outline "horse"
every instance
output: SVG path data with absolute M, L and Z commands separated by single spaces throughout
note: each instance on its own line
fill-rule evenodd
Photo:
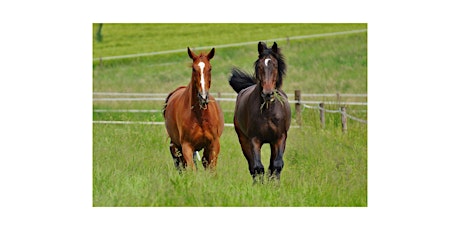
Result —
M 282 84 L 286 71 L 286 66 L 284 58 L 280 51 L 276 42 L 269 49 L 264 42 L 258 42 L 258 59 L 254 62 L 255 76 L 249 74 L 234 67 L 231 71 L 231 75 L 229 79 L 229 84 L 238 94 L 235 107 L 234 116 L 234 127 L 236 132 L 244 155 L 248 163 L 250 173 L 255 184 L 259 179 L 263 184 L 263 179 L 265 171 L 261 159 L 261 146 L 266 143 L 270 144 L 271 151 L 268 180 L 274 179 L 280 182 L 280 175 L 284 166 L 283 155 L 286 147 L 287 133 L 290 127 L 291 119 L 291 110 L 287 96 L 281 89 Z
M 196 171 L 196 164 L 195 157 L 200 150 L 204 149 L 202 160 L 202 164 L 205 169 L 209 168 L 213 171 L 215 170 L 220 149 L 220 140 L 224 127 L 224 120 L 222 111 L 219 104 L 215 100 L 213 96 L 208 93 L 211 86 L 211 66 L 210 61 L 213 57 L 215 53 L 214 47 L 208 54 L 202 53 L 197 55 L 187 47 L 189 57 L 193 60 L 191 65 L 192 71 L 191 80 L 187 86 L 180 86 L 166 96 L 163 112 L 167 132 L 170 139 L 170 150 L 175 166 L 180 172 L 184 169 L 190 168 Z

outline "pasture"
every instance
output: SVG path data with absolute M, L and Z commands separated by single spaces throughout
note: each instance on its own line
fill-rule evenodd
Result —
M 216 173 L 208 173 L 199 163 L 197 172 L 177 173 L 169 151 L 169 141 L 164 125 L 137 124 L 93 124 L 93 206 L 111 207 L 115 206 L 208 207 L 212 206 L 233 207 L 334 207 L 367 206 L 367 125 L 348 119 L 348 133 L 342 133 L 340 115 L 326 113 L 326 128 L 320 126 L 318 110 L 302 108 L 300 127 L 293 127 L 289 130 L 284 158 L 284 167 L 279 185 L 268 183 L 253 185 L 234 127 L 226 127 L 221 138 L 221 150 L 218 160 Z M 288 39 L 296 36 L 321 34 L 366 29 L 367 24 L 104 24 L 102 28 L 102 42 L 95 39 L 99 24 L 93 24 L 93 92 L 146 93 L 166 94 L 179 86 L 188 84 L 191 76 L 190 63 L 186 48 L 204 47 L 264 40 L 270 46 L 275 38 L 286 38 L 276 41 L 286 58 L 287 74 L 282 89 L 290 95 L 299 88 L 304 94 L 323 93 L 359 94 L 367 93 L 367 32 L 363 32 L 298 39 Z M 93 105 L 93 121 L 163 122 L 161 111 L 164 101 L 140 100 L 128 101 L 94 100 Z M 211 94 L 234 92 L 228 84 L 231 67 L 235 66 L 252 73 L 257 55 L 257 43 L 218 48 L 212 61 L 212 77 Z M 172 50 L 183 49 L 183 51 L 148 56 L 98 61 L 103 57 Z M 367 120 L 367 106 L 348 105 L 347 110 L 352 116 Z M 221 101 L 225 123 L 232 123 L 234 102 Z M 264 145 L 262 149 L 262 161 L 266 169 L 269 163 L 269 145 Z M 303 98 L 303 100 L 338 102 L 336 97 Z M 354 101 L 366 102 L 366 98 L 341 97 L 339 102 Z M 297 126 L 294 104 L 290 104 L 293 114 L 292 126 Z M 149 112 L 122 112 L 128 110 L 160 110 Z M 326 105 L 326 109 L 337 110 L 339 105 Z M 94 94 L 93 98 L 109 97 Z M 210 49 L 194 50 L 208 52 Z

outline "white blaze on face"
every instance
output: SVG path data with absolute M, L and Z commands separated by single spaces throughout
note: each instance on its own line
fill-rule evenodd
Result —
M 204 73 L 205 63 L 203 62 L 199 62 L 198 65 L 200 67 L 201 73 L 201 79 L 200 81 L 202 89 L 202 94 L 203 98 L 205 97 L 206 93 L 205 88 L 205 84 Z
M 268 62 L 272 60 L 270 58 L 266 58 L 265 61 L 265 65 L 268 66 Z

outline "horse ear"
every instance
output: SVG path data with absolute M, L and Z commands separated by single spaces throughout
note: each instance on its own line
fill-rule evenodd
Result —
M 258 50 L 260 56 L 264 51 L 266 48 L 266 44 L 262 42 L 259 42 L 258 45 Z
M 215 48 L 212 48 L 212 49 L 207 55 L 208 60 L 212 59 L 215 53 Z
M 191 51 L 189 47 L 187 47 L 188 51 L 188 54 L 191 59 L 195 59 L 196 55 L 192 52 L 194 51 Z
M 273 52 L 278 53 L 278 49 L 277 44 L 275 41 L 274 43 L 271 49 L 272 49 Z

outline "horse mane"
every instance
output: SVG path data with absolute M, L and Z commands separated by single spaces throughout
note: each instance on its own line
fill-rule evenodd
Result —
M 166 108 L 168 104 L 170 98 L 174 93 L 180 89 L 185 88 L 186 88 L 185 86 L 181 86 L 177 88 L 173 91 L 169 93 L 165 100 L 165 103 L 164 103 L 162 111 L 163 111 L 163 117 L 165 117 Z
M 283 79 L 285 75 L 286 71 L 286 67 L 285 58 L 283 54 L 281 53 L 281 49 L 277 47 L 278 51 L 274 52 L 271 48 L 265 48 L 261 54 L 260 52 L 258 59 L 254 62 L 255 74 L 257 79 L 259 78 L 258 74 L 259 60 L 267 56 L 271 55 L 277 59 L 278 65 L 278 77 L 276 83 L 276 88 L 280 88 L 282 85 Z

